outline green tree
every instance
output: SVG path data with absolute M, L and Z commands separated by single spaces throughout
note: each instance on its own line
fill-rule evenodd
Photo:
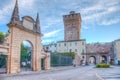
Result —
M 25 47 L 22 43 L 21 46 L 21 58 L 20 56 L 21 62 L 26 60 L 27 56 L 28 56 L 27 53 L 27 48 L 25 48 Z
M 3 43 L 4 35 L 1 31 L 0 34 L 0 43 Z
M 71 52 L 66 52 L 61 54 L 64 56 L 69 56 L 73 58 L 71 59 L 75 59 L 75 54 L 77 53 Z

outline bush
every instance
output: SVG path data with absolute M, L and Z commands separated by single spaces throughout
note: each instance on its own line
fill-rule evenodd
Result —
M 110 68 L 110 65 L 108 64 L 98 64 L 97 63 L 96 68 Z

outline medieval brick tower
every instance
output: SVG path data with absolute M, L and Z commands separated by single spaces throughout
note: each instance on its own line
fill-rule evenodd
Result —
M 81 20 L 82 22 L 80 13 L 76 13 L 73 11 L 72 11 L 67 15 L 63 15 L 64 27 L 64 40 L 67 41 L 80 40 L 80 35 L 81 25 Z

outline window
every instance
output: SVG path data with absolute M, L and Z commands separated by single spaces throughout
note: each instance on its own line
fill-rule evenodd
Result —
M 77 49 L 75 49 L 75 52 L 77 52 Z
M 84 49 L 82 49 L 82 54 L 84 54 Z
M 75 46 L 77 46 L 77 42 L 75 42 Z
M 84 59 L 84 56 L 81 57 Z
M 60 43 L 59 46 L 61 46 Z
M 69 52 L 72 52 L 72 49 L 70 49 Z
M 70 42 L 70 47 L 72 45 Z
M 84 45 L 84 42 L 82 42 L 82 45 Z
M 46 47 L 47 51 L 49 48 L 50 47 Z
M 66 46 L 66 43 L 64 43 L 64 46 Z
M 66 50 L 63 51 L 66 52 Z

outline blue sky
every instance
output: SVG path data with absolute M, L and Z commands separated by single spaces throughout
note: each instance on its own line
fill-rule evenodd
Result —
M 71 11 L 79 12 L 81 13 L 82 21 L 81 35 L 81 39 L 86 39 L 87 43 L 98 42 L 109 42 L 120 38 L 120 0 L 18 0 L 19 2 L 19 13 L 20 17 L 26 16 L 27 15 L 33 17 L 35 20 L 38 11 L 40 16 L 40 20 L 41 32 L 45 35 L 42 37 L 42 41 L 45 45 L 47 43 L 59 41 L 64 40 L 64 31 L 63 18 L 62 16 L 69 13 Z M 0 32 L 7 32 L 8 28 L 6 25 L 10 20 L 14 6 L 15 2 L 15 0 L 0 0 Z

